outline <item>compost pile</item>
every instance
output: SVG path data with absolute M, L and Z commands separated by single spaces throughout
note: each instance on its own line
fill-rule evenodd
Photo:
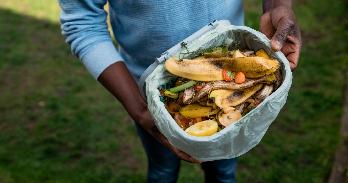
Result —
M 280 86 L 282 79 L 279 61 L 272 58 L 262 49 L 255 52 L 248 50 L 229 50 L 224 47 L 218 47 L 211 50 L 204 52 L 197 57 L 192 59 L 180 59 L 173 57 L 166 60 L 165 65 L 166 70 L 177 77 L 171 82 L 169 87 L 160 88 L 161 97 L 167 109 L 179 126 L 189 134 L 195 136 L 210 136 L 229 125 L 237 121 L 253 109 Z

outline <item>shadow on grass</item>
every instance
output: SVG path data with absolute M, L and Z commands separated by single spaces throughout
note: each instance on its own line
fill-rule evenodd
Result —
M 132 122 L 121 105 L 89 75 L 82 65 L 71 53 L 60 32 L 60 26 L 57 24 L 18 14 L 8 10 L 0 9 L 0 127 L 0 183 L 25 182 L 58 182 L 71 183 L 144 182 L 147 167 L 144 153 Z M 202 181 L 202 175 L 199 167 L 183 163 L 179 180 L 185 182 Z
M 107 93 L 97 83 L 85 70 L 76 58 L 72 56 L 69 49 L 60 33 L 60 25 L 29 17 L 20 15 L 5 9 L 0 9 L 0 127 L 0 183 L 21 182 L 143 182 L 145 178 L 146 163 L 142 149 L 132 124 L 122 107 Z

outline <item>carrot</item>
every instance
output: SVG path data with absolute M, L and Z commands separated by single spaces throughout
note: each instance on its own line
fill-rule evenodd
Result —
M 234 81 L 235 79 L 235 83 L 240 84 L 244 83 L 246 79 L 245 74 L 242 72 L 238 72 L 235 76 Z
M 226 81 L 232 81 L 235 76 L 235 74 L 231 71 L 224 69 L 222 71 L 223 79 Z

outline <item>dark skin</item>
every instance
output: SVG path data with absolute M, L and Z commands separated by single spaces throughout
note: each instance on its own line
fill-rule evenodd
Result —
M 152 116 L 148 110 L 146 100 L 141 96 L 139 88 L 123 62 L 116 62 L 105 69 L 99 77 L 98 80 L 109 92 L 119 100 L 132 118 L 137 123 L 145 130 L 166 147 L 176 154 L 180 159 L 194 163 L 199 163 L 199 162 L 186 153 L 176 148 L 169 143 L 165 136 L 161 134 L 155 125 Z M 300 52 L 301 44 L 300 32 L 295 22 L 295 17 L 291 7 L 291 0 L 264 0 L 264 14 L 261 18 L 260 29 L 265 35 L 271 39 L 271 46 L 276 51 L 280 50 L 285 54 L 289 61 L 292 69 L 295 69 L 297 65 Z
M 299 27 L 296 22 L 295 16 L 292 7 L 292 0 L 263 0 L 263 9 L 264 13 L 260 19 L 260 31 L 266 35 L 271 41 L 271 46 L 274 51 L 282 51 L 289 61 L 291 69 L 295 70 L 297 66 L 300 54 L 302 42 L 301 41 L 301 35 Z
M 176 148 L 169 143 L 165 136 L 161 134 L 155 125 L 152 116 L 148 110 L 147 105 L 145 100 L 140 93 L 140 91 L 135 81 L 129 72 L 126 66 L 123 62 L 118 62 L 111 65 L 105 70 L 103 72 L 98 79 L 102 85 L 120 101 L 134 121 L 137 123 L 150 134 L 161 143 L 173 152 L 180 158 L 183 160 L 194 163 L 198 163 L 199 162 L 184 152 Z

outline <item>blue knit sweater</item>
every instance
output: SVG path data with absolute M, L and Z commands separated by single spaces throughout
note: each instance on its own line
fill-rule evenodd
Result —
M 112 28 L 119 46 L 117 50 L 113 44 L 107 28 L 106 17 L 107 15 L 103 8 L 108 0 L 59 0 L 62 11 L 61 16 L 61 24 L 62 32 L 71 47 L 73 53 L 79 57 L 92 75 L 96 78 L 110 65 L 118 61 L 124 61 L 130 71 L 137 79 L 142 73 L 160 54 L 176 44 L 213 20 L 228 19 L 235 25 L 242 25 L 244 20 L 243 17 L 243 6 L 241 0 L 109 0 L 109 9 Z

